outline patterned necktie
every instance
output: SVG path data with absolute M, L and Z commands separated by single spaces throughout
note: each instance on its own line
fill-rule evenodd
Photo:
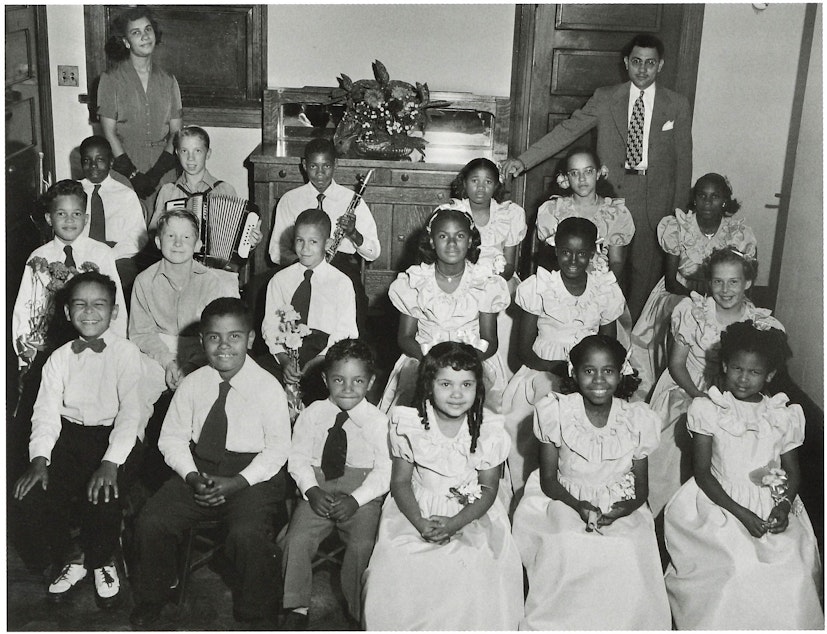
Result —
M 642 160 L 642 151 L 644 131 L 645 108 L 643 99 L 644 91 L 641 90 L 639 96 L 634 103 L 631 117 L 629 122 L 626 157 L 629 168 L 635 168 Z
M 103 203 L 99 194 L 100 184 L 96 184 L 91 197 L 91 207 L 90 222 L 89 237 L 100 242 L 105 242 L 106 238 L 106 229 Z
M 73 250 L 70 245 L 66 245 L 63 249 L 65 256 L 65 260 L 64 262 L 67 267 L 76 268 L 76 264 L 73 255 Z
M 227 429 L 228 422 L 225 408 L 227 396 L 231 386 L 228 381 L 223 381 L 219 386 L 219 395 L 206 417 L 195 449 L 198 456 L 204 460 L 214 463 L 219 463 L 223 457 L 226 445 Z
M 344 411 L 340 411 L 336 416 L 334 425 L 329 429 L 328 434 L 323 450 L 321 464 L 321 468 L 325 476 L 327 481 L 341 477 L 344 474 L 347 451 L 347 434 L 343 427 L 345 421 L 349 418 L 349 414 Z
M 106 345 L 105 341 L 102 339 L 87 340 L 79 338 L 72 341 L 71 345 L 71 349 L 75 354 L 79 354 L 86 349 L 89 349 L 96 353 L 100 353 L 105 349 Z
M 322 210 L 323 210 L 323 200 L 325 196 L 322 192 L 317 195 L 318 204 L 317 209 Z
M 307 324 L 308 322 L 311 294 L 311 277 L 313 273 L 312 269 L 307 269 L 304 273 L 304 280 L 299 284 L 294 293 L 291 302 L 292 306 L 300 315 L 300 323 Z

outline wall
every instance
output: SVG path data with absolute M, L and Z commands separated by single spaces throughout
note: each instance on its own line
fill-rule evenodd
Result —
M 371 62 L 379 58 L 387 67 L 392 77 L 412 82 L 427 82 L 432 90 L 455 90 L 502 96 L 509 95 L 514 13 L 514 5 L 268 5 L 268 86 L 298 87 L 306 85 L 334 86 L 338 75 L 343 71 L 354 79 L 372 77 Z M 86 92 L 84 21 L 82 5 L 51 5 L 47 7 L 52 90 L 52 105 L 55 123 L 56 174 L 58 179 L 71 176 L 69 154 L 91 131 L 86 106 L 77 102 L 78 95 Z M 262 140 L 259 129 L 208 128 L 214 151 L 207 167 L 213 174 L 234 185 L 241 195 L 247 195 L 247 172 L 242 162 Z M 80 88 L 56 86 L 56 68 L 58 64 L 78 65 L 80 72 Z
M 824 397 L 823 300 L 823 215 L 823 165 L 822 161 L 823 141 L 823 112 L 822 7 L 818 6 L 801 123 L 801 134 L 798 141 L 794 176 L 790 201 L 790 220 L 787 225 L 778 299 L 777 315 L 787 328 L 794 355 L 789 366 L 791 376 L 805 392 L 823 408 Z

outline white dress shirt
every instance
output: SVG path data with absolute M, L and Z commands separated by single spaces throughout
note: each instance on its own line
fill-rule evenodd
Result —
M 271 479 L 286 463 L 290 448 L 290 425 L 286 396 L 278 380 L 259 366 L 251 357 L 247 356 L 241 369 L 229 380 L 231 387 L 228 393 L 225 408 L 228 424 L 227 428 L 226 451 L 258 454 L 240 473 L 251 486 Z M 188 473 L 198 470 L 191 452 L 190 443 L 197 443 L 206 417 L 218 397 L 221 378 L 217 370 L 208 365 L 186 376 L 176 390 L 163 423 L 158 442 L 158 447 L 170 467 L 184 479 Z
M 355 294 L 351 280 L 343 273 L 323 260 L 313 270 L 311 281 L 311 297 L 307 325 L 312 329 L 316 329 L 329 334 L 327 346 L 320 354 L 324 354 L 333 343 L 346 338 L 358 338 L 359 334 L 356 323 Z M 270 351 L 274 355 L 286 351 L 283 346 L 274 341 L 279 328 L 279 321 L 275 311 L 292 302 L 293 295 L 304 278 L 304 272 L 308 269 L 297 261 L 292 265 L 277 272 L 268 284 L 266 296 L 265 315 L 262 325 L 262 333 Z
M 148 241 L 148 236 L 142 207 L 135 191 L 108 175 L 100 184 L 99 194 L 103 204 L 106 227 L 106 241 L 116 243 L 112 247 L 114 259 L 128 258 L 138 253 Z M 80 181 L 87 196 L 86 210 L 91 219 L 91 202 L 95 184 L 86 179 Z M 81 235 L 88 237 L 90 225 L 88 220 Z
M 345 466 L 355 468 L 372 469 L 360 486 L 351 494 L 361 506 L 389 491 L 392 464 L 388 444 L 388 417 L 365 399 L 348 411 L 349 417 L 343 426 L 347 436 L 347 453 Z M 333 426 L 340 408 L 328 398 L 313 403 L 302 411 L 295 423 L 287 468 L 306 500 L 306 490 L 319 485 L 313 468 L 321 466 L 322 455 L 328 432 Z
M 644 113 L 644 123 L 642 149 L 642 158 L 640 163 L 636 166 L 624 165 L 628 168 L 633 168 L 642 170 L 648 168 L 648 156 L 649 136 L 655 99 L 656 83 L 654 83 L 643 91 Z M 634 104 L 641 92 L 633 83 L 630 83 L 630 89 L 628 110 L 627 117 L 627 125 L 631 120 Z
M 304 210 L 318 207 L 318 196 L 320 192 L 310 183 L 306 184 L 285 193 L 278 202 L 269 247 L 269 255 L 274 264 L 289 264 L 298 260 L 293 248 L 293 228 L 297 217 Z M 361 199 L 355 210 L 356 218 L 355 227 L 363 237 L 363 242 L 358 248 L 346 236 L 340 243 L 338 252 L 349 254 L 357 253 L 368 262 L 373 261 L 380 255 L 380 245 L 375 221 L 366 203 Z M 346 211 L 354 195 L 354 191 L 332 181 L 324 193 L 322 207 L 331 219 L 331 238 L 335 230 L 337 221 Z
M 141 381 L 141 353 L 133 343 L 107 330 L 102 336 L 106 346 L 100 354 L 88 349 L 77 354 L 72 351 L 70 342 L 57 349 L 48 359 L 43 369 L 40 389 L 33 409 L 31 438 L 29 447 L 30 459 L 41 456 L 50 461 L 52 451 L 61 431 L 61 416 L 81 426 L 112 426 L 108 448 L 102 459 L 120 465 L 125 462 L 137 439 L 143 437 L 147 419 L 143 416 L 139 393 Z
M 115 301 L 119 308 L 118 314 L 111 322 L 110 329 L 119 336 L 126 338 L 127 312 L 120 279 L 116 267 L 112 248 L 105 244 L 81 235 L 71 244 L 74 261 L 79 268 L 86 261 L 97 265 L 101 272 L 116 282 L 116 296 Z M 33 270 L 26 266 L 13 310 L 12 321 L 12 340 L 16 346 L 19 339 L 29 334 L 30 304 L 34 296 Z M 64 251 L 65 243 L 55 236 L 52 241 L 34 250 L 29 258 L 41 257 L 50 262 L 64 262 L 66 256 Z M 55 319 L 65 319 L 65 316 L 57 315 Z

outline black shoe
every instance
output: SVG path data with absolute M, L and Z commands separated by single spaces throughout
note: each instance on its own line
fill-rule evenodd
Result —
M 282 631 L 302 631 L 308 629 L 309 619 L 309 615 L 293 611 L 289 611 L 285 616 L 279 628 Z
M 249 630 L 266 630 L 271 631 L 277 629 L 278 620 L 276 615 L 258 613 L 254 614 L 242 612 L 234 610 L 233 615 L 235 621 L 244 625 Z
M 130 624 L 139 629 L 148 629 L 160 619 L 161 613 L 164 606 L 163 603 L 143 602 L 136 605 L 130 615 Z

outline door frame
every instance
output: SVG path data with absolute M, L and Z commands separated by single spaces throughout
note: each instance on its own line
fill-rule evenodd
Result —
M 44 173 L 55 177 L 55 159 L 54 128 L 52 106 L 47 15 L 47 5 L 36 5 L 35 10 L 37 37 L 37 57 L 39 84 L 41 129 L 41 150 L 44 154 Z

